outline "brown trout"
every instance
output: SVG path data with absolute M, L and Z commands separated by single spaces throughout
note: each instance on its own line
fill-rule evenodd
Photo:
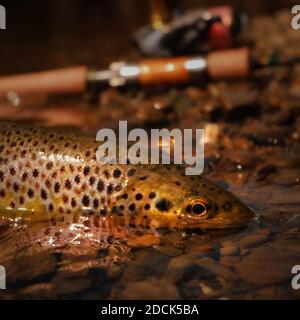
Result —
M 237 227 L 247 225 L 254 217 L 254 213 L 233 195 L 202 176 L 186 176 L 184 168 L 174 165 L 120 165 L 114 164 L 100 165 L 96 159 L 96 152 L 99 146 L 94 137 L 89 136 L 68 130 L 37 128 L 25 125 L 6 123 L 0 123 L 0 210 L 2 220 L 14 220 L 23 218 L 32 221 L 47 219 L 58 216 L 66 216 L 75 212 L 88 216 L 96 216 L 105 220 L 107 224 L 113 224 L 119 227 L 141 227 L 147 229 L 169 228 L 173 229 L 204 229 Z

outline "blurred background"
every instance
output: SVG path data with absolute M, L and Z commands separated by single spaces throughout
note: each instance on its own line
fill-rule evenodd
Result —
M 0 32 L 0 74 L 7 74 L 39 70 L 82 64 L 94 66 L 104 66 L 116 59 L 134 59 L 139 55 L 129 41 L 133 31 L 149 22 L 149 2 L 138 0 L 53 0 L 49 1 L 31 0 L 10 0 L 0 2 L 6 7 L 7 21 L 7 29 Z M 173 7 L 191 8 L 230 4 L 246 10 L 250 17 L 265 14 L 271 14 L 282 8 L 291 8 L 296 1 L 284 0 L 267 0 L 263 1 L 243 0 L 220 1 L 216 0 L 168 0 L 168 6 Z

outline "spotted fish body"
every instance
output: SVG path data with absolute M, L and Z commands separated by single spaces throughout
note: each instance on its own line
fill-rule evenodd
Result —
M 56 216 L 65 216 L 76 213 L 97 217 L 94 221 L 95 225 L 99 224 L 99 219 L 110 225 L 118 227 L 169 228 L 199 228 L 204 229 L 243 226 L 253 219 L 254 215 L 252 211 L 240 202 L 235 196 L 219 187 L 212 182 L 202 177 L 186 176 L 183 168 L 173 165 L 122 165 L 114 164 L 100 165 L 96 159 L 96 152 L 99 146 L 94 137 L 67 130 L 41 128 L 7 123 L 0 123 L 0 210 L 2 219 L 14 220 L 22 218 L 29 220 L 37 220 L 50 219 Z

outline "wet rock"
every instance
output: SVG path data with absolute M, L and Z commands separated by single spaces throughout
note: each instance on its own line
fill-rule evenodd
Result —
M 134 260 L 128 263 L 124 269 L 124 271 L 119 281 L 123 283 L 133 282 L 143 280 L 150 277 L 159 277 L 164 274 L 170 259 L 168 256 L 160 254 L 153 249 L 144 249 L 135 253 Z
M 200 259 L 197 259 L 196 264 L 201 267 L 218 276 L 230 281 L 236 281 L 238 280 L 238 276 L 232 271 L 230 269 L 223 267 L 225 266 L 220 265 L 213 260 L 209 258 L 204 258 Z
M 187 255 L 183 255 L 173 258 L 170 262 L 166 270 L 164 277 L 170 281 L 174 282 L 183 281 L 183 279 L 191 278 L 191 275 L 196 276 L 197 273 L 197 277 L 204 278 L 211 277 L 212 275 L 211 273 L 206 271 L 200 270 L 199 266 L 196 263 L 196 258 L 189 254 L 185 254 Z
M 300 184 L 300 170 L 292 169 L 282 169 L 277 173 L 268 178 L 268 180 L 272 182 L 280 185 L 291 186 L 295 185 Z
M 192 279 L 192 280 L 182 283 L 178 285 L 179 291 L 183 299 L 199 299 L 202 293 L 199 284 L 199 280 L 197 279 Z
M 268 202 L 269 205 L 299 205 L 300 203 L 300 192 L 298 191 L 289 190 L 289 192 L 283 193 L 278 193 L 274 194 L 270 200 Z
M 284 240 L 280 240 L 275 243 L 274 244 L 274 248 L 275 248 L 284 252 L 288 252 L 300 254 L 300 239 L 298 238 Z M 299 236 L 299 233 L 298 234 Z
M 274 299 L 275 296 L 276 298 L 276 288 L 272 287 L 268 287 L 266 288 L 265 288 L 258 290 L 253 294 L 253 298 L 256 299 Z
M 239 277 L 240 277 L 245 281 L 252 284 L 267 285 L 273 285 L 278 284 L 291 278 L 291 267 L 299 262 L 299 258 L 297 255 L 273 249 L 269 246 L 263 246 L 253 250 L 251 254 L 245 257 L 242 262 L 235 265 L 235 269 Z
M 257 175 L 257 179 L 258 181 L 262 181 L 266 179 L 269 176 L 277 172 L 277 167 L 275 165 L 271 164 L 266 164 L 268 165 L 264 165 L 258 169 L 256 175 Z
M 167 281 L 163 280 L 153 279 L 149 280 L 129 283 L 125 288 L 118 296 L 113 296 L 117 294 L 116 293 L 112 295 L 111 299 L 118 298 L 116 299 L 133 300 L 155 300 L 161 298 L 168 300 L 176 300 L 180 299 L 180 296 L 177 287 L 173 284 Z
M 217 246 L 203 245 L 199 246 L 197 246 L 189 248 L 188 254 L 194 258 L 198 258 L 207 257 L 211 258 L 215 260 L 218 260 L 220 256 L 220 252 Z
M 243 256 L 249 254 L 250 250 L 249 248 L 242 248 L 240 251 L 240 255 Z
M 203 294 L 206 296 L 210 296 L 214 293 L 214 289 L 206 284 L 201 282 L 199 285 Z
M 61 282 L 56 284 L 55 288 L 53 290 L 53 294 L 54 296 L 58 296 L 62 295 L 63 296 L 75 293 L 86 290 L 87 289 L 91 286 L 91 283 L 92 279 L 86 278 L 82 279 L 73 279 L 67 280 L 67 279 Z
M 155 249 L 162 254 L 172 257 L 174 257 L 178 256 L 182 254 L 182 250 L 178 249 L 174 247 L 159 246 L 155 246 Z
M 224 246 L 224 247 L 220 249 L 220 252 L 221 256 L 230 256 L 239 255 L 240 251 L 240 249 L 238 247 L 234 246 Z
M 242 248 L 251 248 L 268 240 L 270 235 L 270 231 L 267 229 L 263 229 L 258 232 L 254 234 L 251 234 L 245 237 L 240 241 L 239 242 L 239 246 Z
M 211 252 L 215 250 L 215 247 L 209 244 L 205 244 L 201 245 L 199 245 L 191 246 L 193 247 L 189 248 L 189 252 L 192 253 L 202 253 Z
M 300 227 L 300 214 L 297 214 L 288 219 L 287 224 L 290 227 L 298 227 L 296 228 Z
M 21 295 L 28 298 L 29 297 L 34 298 L 40 298 L 44 297 L 51 296 L 51 289 L 52 291 L 55 287 L 55 285 L 51 283 L 38 283 L 27 287 L 25 287 L 17 292 Z
M 55 258 L 51 255 L 47 253 L 41 253 L 34 256 L 24 256 L 9 262 L 8 264 L 4 263 L 2 264 L 6 267 L 7 273 L 7 280 L 8 284 L 12 285 L 19 281 L 29 284 L 43 279 L 44 282 L 46 278 L 51 278 L 55 274 L 57 266 L 57 262 Z
M 239 256 L 223 256 L 225 257 L 221 257 L 221 259 L 219 261 L 220 264 L 226 267 L 231 267 L 236 264 L 240 262 L 241 262 L 242 258 Z
M 117 265 L 113 265 L 106 270 L 106 276 L 107 278 L 112 280 L 115 279 L 119 278 L 122 274 L 123 272 L 123 268 L 119 265 L 115 264 Z

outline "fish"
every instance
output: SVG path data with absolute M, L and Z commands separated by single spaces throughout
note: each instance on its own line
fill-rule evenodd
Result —
M 94 217 L 88 221 L 98 227 L 104 223 L 112 229 L 128 228 L 155 229 L 198 229 L 205 230 L 246 226 L 254 219 L 255 213 L 235 196 L 201 175 L 197 176 L 186 176 L 184 167 L 173 164 L 168 165 L 162 164 L 155 165 L 131 164 L 99 164 L 96 154 L 99 145 L 94 136 L 72 130 L 57 128 L 41 128 L 29 125 L 6 122 L 0 122 L 0 221 L 10 221 L 16 223 L 21 220 L 30 222 L 35 221 L 57 219 L 57 217 L 77 216 Z

